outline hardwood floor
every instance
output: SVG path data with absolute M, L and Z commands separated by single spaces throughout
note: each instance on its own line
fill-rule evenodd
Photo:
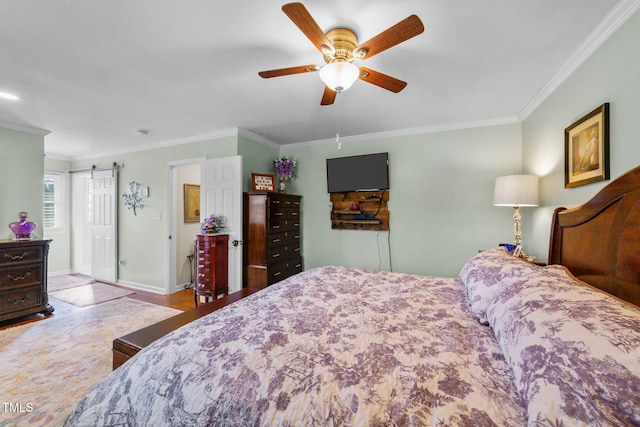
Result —
M 184 311 L 195 308 L 193 289 L 185 289 L 169 295 L 164 295 L 137 289 L 133 289 L 135 293 L 125 297 L 172 308 Z M 11 320 L 0 321 L 0 331 L 9 328 L 40 320 L 45 316 L 41 314 L 34 314 Z M 52 316 L 69 314 L 82 309 L 62 301 L 55 300 L 54 307 L 54 312 Z M 132 289 L 120 285 L 110 284 L 111 285 L 127 289 Z
M 194 297 L 194 293 L 193 289 L 185 289 L 169 295 L 155 294 L 157 293 L 143 291 L 135 289 L 135 294 L 128 296 L 130 298 L 168 307 L 185 311 L 195 308 Z

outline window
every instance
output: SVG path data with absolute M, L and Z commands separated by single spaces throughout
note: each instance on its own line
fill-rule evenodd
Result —
M 49 232 L 62 232 L 64 225 L 64 175 L 59 173 L 44 173 L 43 224 L 43 228 Z

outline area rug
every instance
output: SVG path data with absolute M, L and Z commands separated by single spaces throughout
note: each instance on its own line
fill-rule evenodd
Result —
M 116 338 L 179 313 L 181 311 L 128 298 L 124 298 L 84 308 L 62 316 L 53 315 L 39 321 L 0 331 L 0 390 L 3 405 L 0 409 L 0 426 L 61 426 L 68 415 L 83 396 L 96 384 L 107 376 L 112 370 L 112 341 Z
M 49 292 L 62 290 L 95 282 L 93 278 L 86 276 L 80 275 L 76 275 L 66 274 L 64 275 L 52 276 L 48 278 L 47 283 L 48 290 Z
M 50 291 L 48 296 L 61 300 L 79 307 L 85 307 L 124 297 L 136 292 L 102 283 L 92 283 L 86 285 L 78 286 L 58 291 Z

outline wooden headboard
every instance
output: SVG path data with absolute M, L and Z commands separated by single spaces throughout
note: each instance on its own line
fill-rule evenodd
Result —
M 579 279 L 598 288 L 636 305 L 640 305 L 640 166 L 620 176 L 598 192 L 593 198 L 581 206 L 572 209 L 558 208 L 554 211 L 551 227 L 551 239 L 549 249 L 549 264 L 560 264 L 566 267 Z

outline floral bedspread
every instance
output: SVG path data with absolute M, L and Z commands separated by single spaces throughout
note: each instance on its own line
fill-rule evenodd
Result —
M 512 372 L 490 327 L 480 324 L 472 314 L 464 285 L 458 278 L 446 279 L 341 267 L 322 267 L 301 273 L 187 325 L 157 341 L 114 372 L 89 393 L 69 416 L 66 426 L 99 426 L 109 425 L 142 426 L 221 426 L 280 425 L 285 426 L 342 425 L 522 426 L 527 424 L 525 410 L 520 401 Z

